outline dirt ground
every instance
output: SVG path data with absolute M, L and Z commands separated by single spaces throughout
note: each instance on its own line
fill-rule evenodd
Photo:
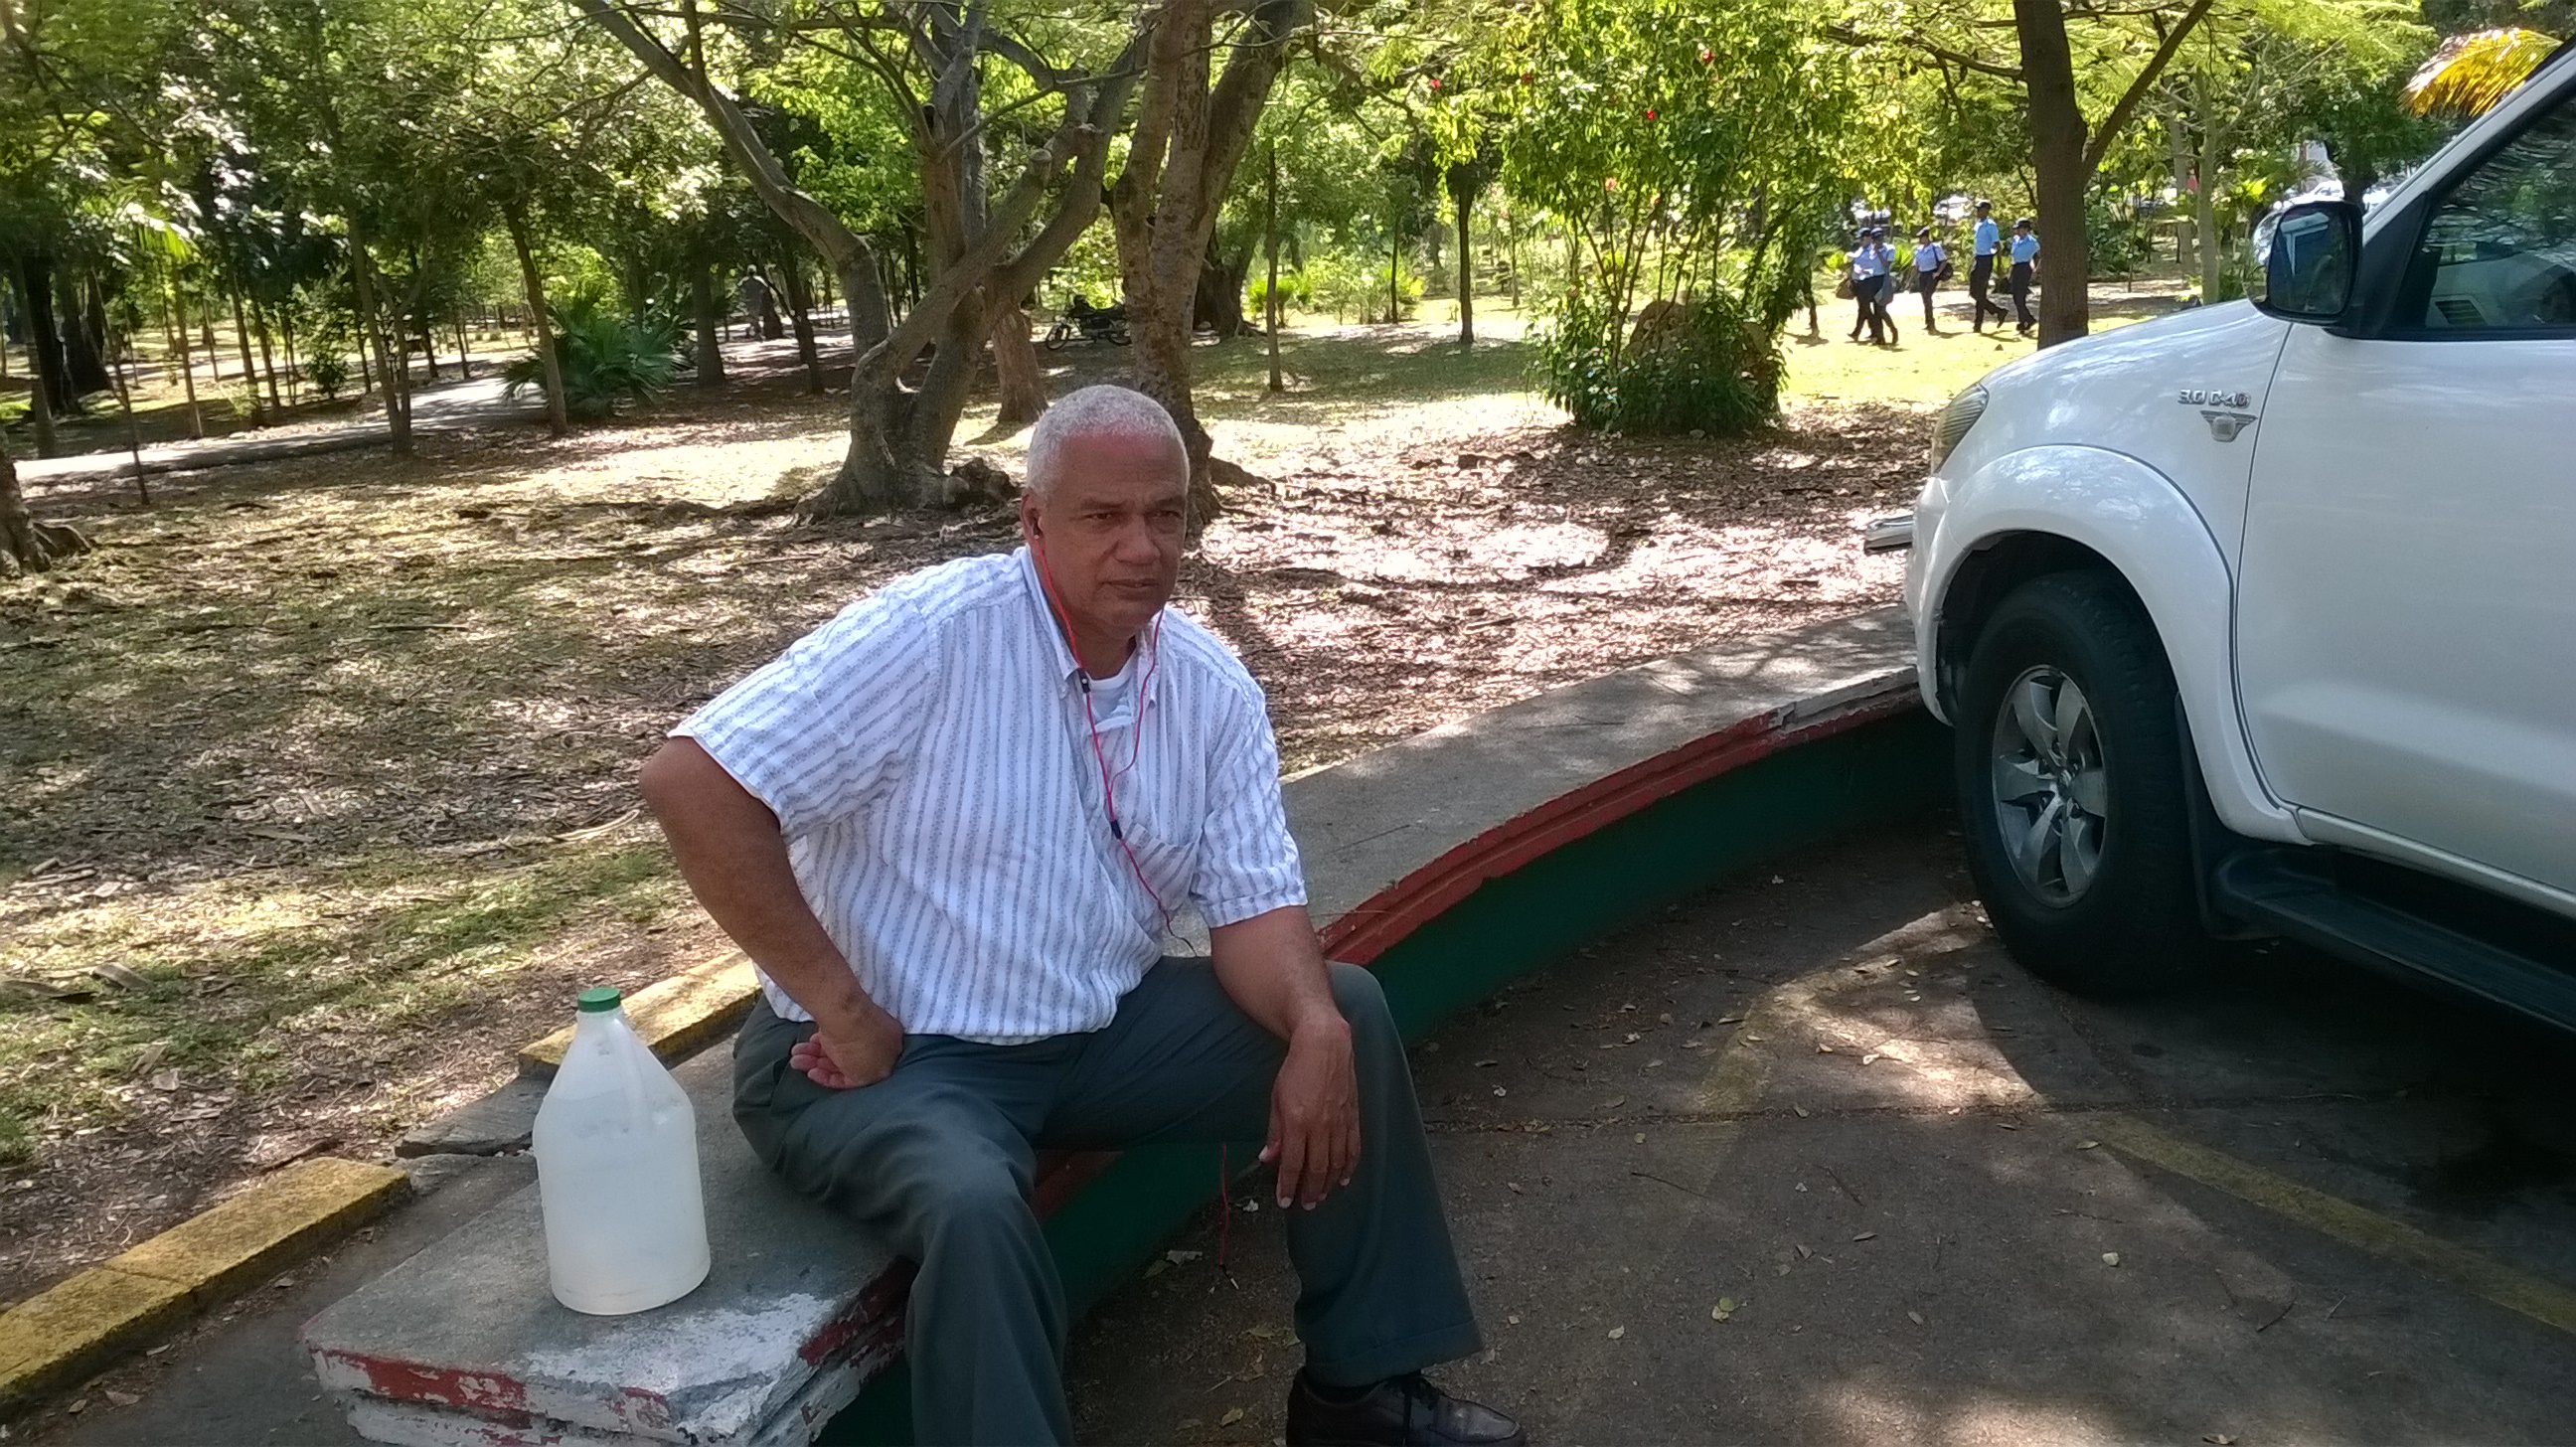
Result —
M 556 443 L 517 425 L 426 438 L 413 458 L 367 452 L 164 476 L 147 510 L 121 487 L 34 489 L 38 512 L 82 524 L 101 547 L 78 567 L 0 589 L 0 1300 L 13 1300 L 186 1216 L 260 1173 L 317 1151 L 380 1158 L 402 1130 L 500 1081 L 516 1046 L 556 1025 L 581 985 L 640 986 L 719 949 L 635 808 L 632 773 L 670 723 L 868 588 L 930 561 L 1014 545 L 1003 509 L 805 525 L 747 504 L 797 495 L 833 464 L 843 439 L 837 403 L 808 395 L 783 365 Z M 1266 481 L 1235 495 L 1185 569 L 1179 604 L 1229 638 L 1267 690 L 1288 769 L 1329 762 L 1506 700 L 1734 633 L 1851 613 L 1894 601 L 1902 564 L 1858 554 L 1858 522 L 1911 503 L 1925 428 L 1921 405 L 1792 404 L 1780 428 L 1747 439 L 1635 441 L 1580 435 L 1521 387 L 1526 353 L 1508 336 L 1463 355 L 1428 328 L 1379 328 L 1292 339 L 1287 394 L 1270 396 L 1257 342 L 1205 349 L 1201 395 L 1220 449 Z M 1054 389 L 1113 374 L 1118 353 L 1049 355 Z M 978 436 L 990 408 L 960 438 L 1014 470 L 1021 439 Z

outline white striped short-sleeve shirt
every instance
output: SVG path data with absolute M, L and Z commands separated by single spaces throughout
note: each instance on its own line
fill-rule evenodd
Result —
M 1077 664 L 1051 618 L 1025 550 L 931 566 L 868 595 L 694 713 L 671 732 L 693 739 L 778 817 L 801 891 L 869 994 L 909 1031 L 1006 1044 L 1101 1028 L 1165 949 L 1164 910 L 1190 902 L 1212 927 L 1306 901 L 1300 859 L 1281 805 L 1276 747 L 1260 688 L 1218 639 L 1174 609 L 1163 612 L 1154 656 L 1134 660 L 1128 699 L 1099 725 L 1130 862 L 1110 828 Z M 766 998 L 785 1019 L 811 1016 L 764 975 Z

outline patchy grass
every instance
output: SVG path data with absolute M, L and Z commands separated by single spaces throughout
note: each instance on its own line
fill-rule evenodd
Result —
M 320 1148 L 367 1156 L 405 1128 L 507 1076 L 514 1048 L 559 1024 L 581 985 L 641 986 L 720 948 L 634 810 L 633 771 L 673 720 L 865 590 L 930 561 L 1013 544 L 1002 510 L 807 525 L 726 507 L 806 490 L 838 461 L 843 407 L 805 393 L 791 363 L 557 443 L 519 425 L 425 437 L 414 458 L 364 452 L 166 476 L 145 510 L 117 483 L 37 485 L 36 508 L 82 525 L 101 545 L 76 568 L 0 587 L 0 773 L 0 977 L 0 1080 L 0 1298 L 13 1297 L 185 1215 L 259 1171 Z M 1525 388 L 1525 350 L 1505 317 L 1466 353 L 1441 323 L 1284 338 L 1289 390 L 1271 395 L 1258 339 L 1200 348 L 1202 398 L 1221 452 L 1255 472 L 1188 564 L 1180 604 L 1226 635 L 1267 687 L 1289 768 L 1335 760 L 1468 712 L 1735 632 L 1831 617 L 1892 601 L 1902 566 L 1856 553 L 1855 523 L 1911 498 L 1922 423 L 1914 408 L 1795 405 L 1780 430 L 1710 443 L 1600 439 L 1573 432 Z M 1124 352 L 1080 347 L 1046 356 L 1055 389 L 1111 375 Z M 988 403 L 959 434 L 1012 467 L 1025 437 L 992 437 Z

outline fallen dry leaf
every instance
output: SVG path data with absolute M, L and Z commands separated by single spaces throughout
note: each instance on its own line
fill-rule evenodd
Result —
M 1802 1118 L 1808 1118 L 1810 1113 L 1803 1105 L 1793 1105 L 1793 1110 L 1797 1117 Z
M 2116 1268 L 2121 1264 L 2120 1254 L 2116 1251 L 2102 1253 L 2102 1260 L 2108 1266 Z
M 111 1388 L 104 1390 L 103 1395 L 113 1405 L 119 1407 L 129 1407 L 138 1403 L 141 1399 L 139 1395 Z
M 1874 1231 L 1864 1231 L 1850 1238 L 1855 1242 L 1863 1242 L 1876 1238 L 1878 1233 Z
M 1918 1312 L 1910 1310 L 1906 1313 L 1910 1321 L 1919 1326 L 1925 1324 L 1925 1318 Z
M 1246 1414 L 1246 1410 L 1239 1406 L 1230 1409 L 1221 1416 L 1218 1422 L 1218 1427 L 1228 1427 L 1242 1420 Z
M 1606 1335 L 1612 1340 L 1618 1340 L 1624 1338 L 1626 1332 L 1624 1325 L 1611 1328 Z

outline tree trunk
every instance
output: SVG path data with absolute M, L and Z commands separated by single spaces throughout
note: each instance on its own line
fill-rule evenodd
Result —
M 38 299 L 45 296 L 35 263 L 32 259 L 24 261 L 13 279 L 20 289 L 22 324 L 27 334 L 30 353 L 29 378 L 31 385 L 29 413 L 39 458 L 56 456 L 58 444 L 55 426 L 56 405 L 52 368 L 46 357 L 51 339 L 45 329 L 48 320 Z
M 708 390 L 720 386 L 724 380 L 724 365 L 721 346 L 725 315 L 712 269 L 705 264 L 691 263 L 691 296 L 695 334 L 695 387 Z
M 292 307 L 281 307 L 278 311 L 278 329 L 286 363 L 285 375 L 287 396 L 290 405 L 300 405 L 301 399 L 300 391 L 302 366 L 299 360 L 299 348 Z
M 1265 320 L 1269 369 L 1268 390 L 1273 393 L 1284 392 L 1279 345 L 1281 306 L 1278 290 L 1278 171 L 1275 139 L 1267 145 L 1266 166 L 1265 246 L 1267 261 Z
M 246 319 L 243 300 L 246 289 L 237 275 L 230 294 L 236 329 L 236 341 L 242 365 L 241 381 L 250 401 L 249 427 L 256 429 L 265 425 L 266 415 L 259 395 L 257 369 L 252 349 L 253 345 L 251 330 Z
M 118 345 L 120 339 L 110 332 L 106 337 L 108 353 L 112 361 L 111 376 L 136 482 L 140 504 L 148 507 L 152 502 L 148 479 L 148 472 L 140 455 L 140 439 L 133 411 L 122 346 Z
M 781 267 L 781 281 L 787 297 L 790 323 L 796 340 L 799 359 L 806 376 L 808 393 L 820 394 L 827 390 L 821 367 L 812 317 L 812 296 L 798 258 L 791 252 Z
M 1472 251 L 1469 241 L 1473 193 L 1468 187 L 1452 184 L 1451 189 L 1455 205 L 1458 242 L 1456 246 L 1459 320 L 1459 344 L 1463 350 L 1473 347 L 1473 276 Z
M 1194 414 L 1188 358 L 1190 306 L 1198 270 L 1218 209 L 1282 62 L 1289 39 L 1314 17 L 1313 0 L 1256 0 L 1213 92 L 1209 88 L 1210 0 L 1163 0 L 1151 37 L 1144 94 L 1123 171 L 1110 194 L 1110 207 L 1130 312 L 1135 386 L 1163 403 L 1181 430 L 1191 460 L 1191 529 L 1194 533 L 1219 509 L 1210 439 Z
M 1389 308 L 1387 322 L 1391 325 L 1400 321 L 1399 273 L 1401 241 L 1391 223 L 1390 227 Z
M 272 410 L 283 413 L 284 407 L 278 384 L 271 334 L 265 310 L 255 297 L 252 302 L 251 313 L 269 405 Z
M 193 371 L 193 354 L 191 350 L 184 293 L 173 284 L 164 295 L 172 324 L 170 329 L 184 391 L 188 438 L 197 439 L 203 436 L 202 416 Z
M 54 270 L 54 286 L 58 311 L 58 324 L 64 347 L 64 357 L 70 388 L 67 395 L 73 399 L 111 390 L 113 384 L 103 357 L 104 331 L 93 311 L 91 300 L 70 271 L 59 267 Z
M 1000 396 L 1000 408 L 996 426 L 1003 431 L 1015 431 L 1036 421 L 1048 406 L 1042 371 L 1029 335 L 1029 322 L 1025 311 L 1014 302 L 996 309 L 990 331 Z
M 2063 12 L 2057 0 L 2013 0 L 2026 89 L 2033 164 L 2036 177 L 2037 229 L 2042 242 L 2041 267 L 2045 274 L 2037 310 L 2040 347 L 2083 336 L 2089 328 L 2089 244 L 2085 224 L 2085 203 L 2093 168 L 2085 160 L 2089 132 L 2078 103 Z
M 26 507 L 12 457 L 5 446 L 0 444 L 0 577 L 13 578 L 25 573 L 49 570 L 55 563 L 89 550 L 92 545 L 81 533 L 68 525 L 43 523 L 33 518 Z
M 396 350 L 400 339 L 387 333 L 401 330 L 399 317 L 388 329 L 386 309 L 379 305 L 375 278 L 363 228 L 355 213 L 349 219 L 352 276 L 364 334 L 374 353 L 378 375 L 382 381 L 392 450 L 398 454 L 411 453 L 410 375 L 406 359 Z
M 81 415 L 82 409 L 66 342 L 66 329 L 58 321 L 55 310 L 58 289 L 51 260 L 38 254 L 23 259 L 20 279 L 32 349 L 31 373 L 41 380 L 53 417 Z
M 2166 119 L 2172 183 L 2179 193 L 2188 196 L 2192 193 L 2194 168 L 2191 149 L 2183 122 L 2178 116 L 2169 114 Z M 2176 266 L 2187 273 L 2196 267 L 2193 252 L 2197 222 L 2194 218 L 2176 218 Z
M 2195 226 L 2198 235 L 2205 240 L 2200 248 L 2201 298 L 2204 304 L 2214 304 L 2223 299 L 2223 254 L 2217 230 L 2214 191 L 2223 154 L 2222 123 L 2214 109 L 2206 76 L 2193 76 L 2193 95 L 2199 122 L 2200 145 L 2197 161 L 2198 184 L 2194 191 Z
M 515 205 L 504 211 L 504 221 L 520 266 L 524 295 L 537 339 L 535 345 L 540 362 L 550 435 L 559 439 L 569 432 L 568 408 L 558 350 L 554 341 L 542 276 L 535 263 L 528 239 L 524 215 Z

